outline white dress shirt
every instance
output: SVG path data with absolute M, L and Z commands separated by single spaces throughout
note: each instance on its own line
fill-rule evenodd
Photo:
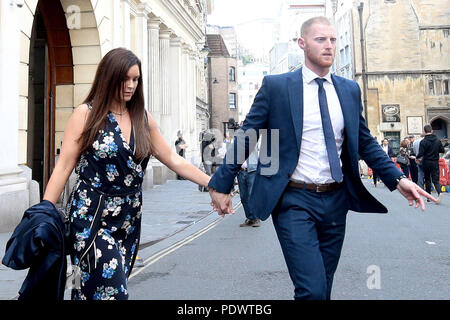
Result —
M 318 85 L 314 79 L 320 77 L 305 66 L 302 67 L 303 85 L 303 130 L 299 160 L 296 168 L 291 177 L 291 181 L 299 181 L 309 183 L 321 184 L 334 182 L 331 173 L 322 125 L 319 103 L 318 92 Z M 328 107 L 336 143 L 339 158 L 340 158 L 344 136 L 344 119 L 339 100 L 335 89 L 331 79 L 331 72 L 323 77 L 326 80 L 323 85 L 326 93 Z M 342 167 L 341 159 L 340 163 Z

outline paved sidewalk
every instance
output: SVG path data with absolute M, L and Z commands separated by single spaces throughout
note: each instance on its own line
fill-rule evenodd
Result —
M 206 217 L 210 214 L 218 214 L 211 210 L 209 192 L 200 192 L 197 185 L 187 180 L 170 180 L 163 185 L 156 185 L 150 190 L 144 191 L 143 196 L 143 204 L 142 227 L 140 247 L 142 249 L 156 243 L 181 231 L 200 220 Z M 28 270 L 15 271 L 0 264 L 0 300 L 6 300 L 16 297 Z M 4 254 L 6 244 L 12 233 L 0 233 L 0 261 Z M 233 202 L 240 200 L 238 195 L 233 198 Z

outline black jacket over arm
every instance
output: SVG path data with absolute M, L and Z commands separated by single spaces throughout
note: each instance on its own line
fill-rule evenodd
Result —
M 67 263 L 66 258 L 63 221 L 54 205 L 50 202 L 45 200 L 40 203 L 33 206 L 26 210 L 21 221 L 14 231 L 7 243 L 5 254 L 1 262 L 6 266 L 16 270 L 20 270 L 30 268 L 28 273 L 19 291 L 19 300 L 63 300 L 66 278 Z

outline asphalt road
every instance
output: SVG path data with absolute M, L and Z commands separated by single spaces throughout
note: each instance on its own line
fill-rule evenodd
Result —
M 188 240 L 172 239 L 176 246 L 169 247 L 170 243 L 161 243 L 159 248 L 148 248 L 139 253 L 149 264 L 134 270 L 129 282 L 130 299 L 170 300 L 174 299 L 193 300 L 201 299 L 210 300 L 289 300 L 293 298 L 293 288 L 270 217 L 258 228 L 240 228 L 244 215 L 241 206 L 235 214 L 219 220 L 213 214 L 199 226 L 185 232 L 195 233 L 189 238 L 189 233 L 177 235 Z M 347 220 L 347 231 L 341 258 L 335 277 L 332 298 L 337 300 L 384 299 L 401 300 L 430 299 L 450 299 L 450 194 L 446 193 L 442 205 L 428 204 L 426 212 L 410 207 L 397 191 L 392 193 L 381 183 L 376 189 L 366 180 L 366 187 L 389 208 L 389 214 L 364 214 L 349 212 Z M 163 252 L 165 246 L 171 248 Z

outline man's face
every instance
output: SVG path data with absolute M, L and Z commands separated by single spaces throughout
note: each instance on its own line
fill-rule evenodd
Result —
M 390 143 L 389 142 L 388 140 L 383 140 L 383 145 L 386 146 Z
M 322 69 L 328 69 L 333 64 L 336 47 L 336 38 L 334 28 L 330 25 L 322 24 L 317 22 L 311 25 L 311 26 L 304 36 L 298 39 L 298 43 L 305 53 L 305 62 L 307 62 L 307 66 Z

